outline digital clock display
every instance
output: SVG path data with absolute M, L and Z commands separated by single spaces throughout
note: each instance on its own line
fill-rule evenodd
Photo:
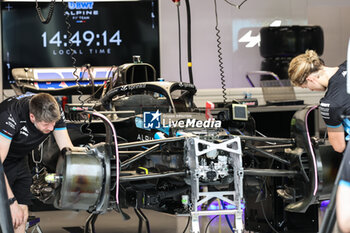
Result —
M 154 66 L 159 74 L 159 40 L 158 17 L 158 0 L 144 0 L 143 1 L 87 2 L 56 2 L 52 19 L 48 24 L 41 23 L 36 11 L 34 3 L 14 2 L 1 2 L 2 18 L 2 46 L 4 88 L 9 88 L 12 81 L 11 69 L 21 67 L 73 67 L 72 55 L 75 60 L 75 66 L 82 66 L 88 64 L 95 66 L 104 66 L 119 65 L 132 62 L 132 55 L 140 55 L 143 62 L 149 63 Z M 48 14 L 49 3 L 39 2 L 44 16 Z
M 55 45 L 60 48 L 61 46 L 65 47 L 69 46 L 69 43 L 73 45 L 73 47 L 88 47 L 96 45 L 97 47 L 102 46 L 106 47 L 109 46 L 116 46 L 114 45 L 120 46 L 122 41 L 120 38 L 120 30 L 115 31 L 112 36 L 108 37 L 107 29 L 100 34 L 94 34 L 96 32 L 89 30 L 82 32 L 78 31 L 74 33 L 72 37 L 68 40 L 67 34 L 65 34 L 61 37 L 62 32 L 58 31 L 50 38 L 47 38 L 47 31 L 42 34 L 43 43 L 43 47 L 48 47 L 48 45 Z

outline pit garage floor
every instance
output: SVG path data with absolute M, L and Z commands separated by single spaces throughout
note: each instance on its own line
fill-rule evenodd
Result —
M 84 229 L 85 221 L 89 214 L 83 211 L 75 211 L 55 210 L 53 211 L 41 211 L 31 212 L 30 214 L 40 218 L 40 227 L 43 233 L 83 233 Z M 131 217 L 130 220 L 125 221 L 119 212 L 108 212 L 98 217 L 95 226 L 96 233 L 138 233 L 138 219 L 133 209 L 129 208 L 125 212 Z M 175 217 L 175 216 L 148 210 L 142 210 L 148 219 L 150 224 L 151 232 L 154 233 L 174 233 L 183 232 L 186 226 L 188 218 L 186 217 Z M 145 224 L 143 224 L 143 232 L 147 232 Z M 26 232 L 31 233 L 30 229 Z M 189 232 L 189 230 L 185 232 Z
M 83 211 L 78 211 L 53 210 L 51 211 L 39 211 L 31 212 L 30 214 L 40 218 L 40 222 L 39 225 L 43 233 L 84 233 L 84 229 L 85 221 L 89 214 Z M 138 233 L 138 219 L 132 208 L 128 208 L 125 212 L 132 218 L 126 222 L 119 213 L 113 212 L 109 212 L 98 217 L 95 227 L 96 233 Z M 182 217 L 170 215 L 149 210 L 142 210 L 149 220 L 151 231 L 153 233 L 183 233 L 189 217 Z M 214 219 L 206 232 L 205 230 L 209 221 L 213 216 L 208 216 L 200 218 L 201 228 L 201 233 L 231 233 L 224 216 L 218 217 Z M 324 214 L 324 210 L 320 210 L 319 214 L 320 224 Z M 339 233 L 336 225 L 332 233 Z M 147 232 L 144 223 L 143 225 L 143 233 Z M 26 233 L 30 233 L 35 228 L 30 228 Z M 190 232 L 189 228 L 187 228 L 186 233 Z

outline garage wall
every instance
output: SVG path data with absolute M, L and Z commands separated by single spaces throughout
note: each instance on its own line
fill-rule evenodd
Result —
M 325 45 L 323 57 L 327 65 L 332 66 L 337 66 L 345 60 L 346 58 L 348 43 L 350 35 L 350 27 L 348 26 L 350 22 L 350 1 L 344 0 L 335 0 L 331 1 L 323 0 L 313 0 L 309 1 L 308 14 L 308 20 L 310 24 L 317 24 L 321 25 L 324 31 L 325 37 Z
M 216 0 L 217 4 L 218 20 L 221 39 L 223 68 L 226 86 L 231 94 L 231 88 L 235 89 L 234 94 L 241 98 L 249 85 L 245 78 L 246 71 L 259 70 L 262 59 L 260 55 L 258 39 L 260 27 L 268 26 L 277 20 L 281 20 L 281 25 L 319 25 L 323 28 L 325 37 L 325 45 L 323 57 L 327 65 L 335 66 L 345 60 L 348 40 L 350 33 L 350 27 L 346 26 L 350 23 L 350 0 L 247 0 L 239 10 L 231 6 L 224 0 Z M 218 54 L 217 41 L 215 26 L 215 13 L 214 0 L 190 0 L 192 23 L 192 57 L 194 82 L 198 89 L 203 89 L 201 96 L 206 96 L 206 91 L 222 96 Z M 172 0 L 159 0 L 160 17 L 161 76 L 166 80 L 179 81 L 179 65 L 177 8 Z M 181 60 L 183 81 L 188 81 L 186 31 L 186 14 L 185 1 L 181 0 L 180 10 L 182 54 Z M 237 5 L 244 0 L 226 0 Z M 238 41 L 245 35 L 246 41 Z M 13 92 L 7 92 L 5 96 L 13 95 Z M 0 66 L 0 75 L 2 68 Z M 256 93 L 250 90 L 252 94 Z
M 350 22 L 350 1 L 342 0 L 249 0 L 239 9 L 233 7 L 223 0 L 216 0 L 217 4 L 218 20 L 221 38 L 222 55 L 226 88 L 239 88 L 248 87 L 249 83 L 244 79 L 247 71 L 259 70 L 262 59 L 259 52 L 259 45 L 258 40 L 260 27 L 268 26 L 277 20 L 281 20 L 281 25 L 319 25 L 324 29 L 325 45 L 323 57 L 327 65 L 338 65 L 345 59 L 350 27 L 345 26 Z M 221 84 L 216 37 L 214 0 L 190 0 L 192 25 L 192 56 L 194 84 L 200 89 L 212 89 L 221 88 Z M 176 6 L 171 0 L 161 0 L 160 5 L 160 20 L 161 76 L 166 80 L 179 80 L 179 69 L 178 32 Z M 187 56 L 187 47 L 186 40 L 187 34 L 185 1 L 181 0 L 180 8 L 182 55 L 182 73 L 183 81 L 188 81 Z M 227 0 L 238 5 L 242 0 Z M 246 42 L 240 40 L 243 36 L 247 37 Z

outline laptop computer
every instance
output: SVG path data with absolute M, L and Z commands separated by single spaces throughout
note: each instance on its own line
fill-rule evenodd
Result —
M 265 81 L 260 81 L 260 85 L 262 89 L 264 99 L 266 103 L 266 105 L 276 105 L 280 106 L 287 105 L 302 105 L 304 104 L 304 100 L 297 100 L 295 94 L 294 89 L 289 80 L 263 80 Z

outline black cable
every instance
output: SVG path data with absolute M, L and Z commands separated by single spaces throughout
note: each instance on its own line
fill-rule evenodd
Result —
M 109 78 L 110 79 L 108 83 L 106 84 L 101 85 L 98 89 L 91 94 L 90 97 L 89 97 L 83 101 L 88 101 L 93 100 L 103 87 L 103 90 L 101 94 L 101 97 L 105 94 L 107 89 L 108 89 L 110 85 L 111 87 L 111 83 L 112 83 L 115 72 L 113 72 L 113 70 L 115 67 L 115 65 L 111 65 L 113 66 L 109 69 L 107 76 L 107 78 Z M 96 101 L 93 107 L 94 108 L 97 104 L 97 102 Z M 111 73 L 112 75 L 110 78 Z
M 271 224 L 268 220 L 265 213 L 264 207 L 262 203 L 262 201 L 260 201 L 262 212 L 265 219 L 265 220 L 270 228 L 276 233 L 279 233 Z
M 62 3 L 65 7 L 64 13 L 65 17 L 66 30 L 68 35 L 68 39 L 69 45 L 68 47 L 70 51 L 70 56 L 72 61 L 72 65 L 74 68 L 73 75 L 75 78 L 76 85 L 78 86 L 77 91 L 79 95 L 78 99 L 81 104 L 81 107 L 85 106 L 84 105 L 84 100 L 82 100 L 83 94 L 81 87 L 80 81 L 82 80 L 84 76 L 85 70 L 83 72 L 80 78 L 77 73 L 76 59 L 74 56 L 75 51 L 73 48 L 73 43 L 71 39 L 72 37 L 72 32 L 70 31 L 71 25 L 69 22 L 68 6 L 68 3 L 66 3 L 62 0 Z M 84 122 L 80 128 L 81 130 L 84 125 L 87 125 L 85 129 L 89 133 L 87 133 L 90 139 L 89 141 L 93 144 L 95 143 L 92 132 L 91 128 L 89 128 L 91 122 L 90 122 L 92 118 L 90 118 L 88 124 L 86 118 L 84 118 Z M 90 64 L 85 64 L 84 66 L 88 69 L 90 68 Z
M 119 68 L 114 65 L 113 64 L 107 75 L 107 77 L 109 80 L 109 82 L 107 84 L 106 89 L 104 89 L 101 95 L 101 97 L 110 89 L 113 84 L 113 81 L 116 71 L 113 71 L 114 68 L 116 68 L 116 70 Z M 111 73 L 112 75 L 110 78 Z
M 66 3 L 62 0 L 62 4 L 64 5 L 64 12 L 66 29 L 68 37 L 68 48 L 70 52 L 70 57 L 72 61 L 72 66 L 74 67 L 73 76 L 75 77 L 75 81 L 78 86 L 77 92 L 78 92 L 81 97 L 83 94 L 80 89 L 79 76 L 75 73 L 77 72 L 76 61 L 77 61 L 74 55 L 75 50 L 73 48 L 73 43 L 71 40 L 72 36 L 72 32 L 70 31 L 71 25 L 69 22 L 69 14 L 67 13 L 68 11 L 68 3 Z
M 84 104 L 84 100 L 82 100 L 83 94 L 82 89 L 81 91 L 81 86 L 80 82 L 83 78 L 85 73 L 85 69 L 83 72 L 80 78 L 77 73 L 77 68 L 76 64 L 77 60 L 74 55 L 76 52 L 73 48 L 73 43 L 71 39 L 72 37 L 72 32 L 70 31 L 71 25 L 69 22 L 68 6 L 68 4 L 63 1 L 65 0 L 62 0 L 62 3 L 65 7 L 64 11 L 65 19 L 66 29 L 68 36 L 68 47 L 70 51 L 70 57 L 72 61 L 72 65 L 74 69 L 73 74 L 73 75 L 75 78 L 75 82 L 77 86 L 78 86 L 77 91 L 79 95 L 78 99 L 81 104 L 82 108 Z M 82 67 L 87 67 L 85 68 L 89 69 L 90 64 L 86 64 Z
M 76 84 L 78 87 L 77 92 L 78 90 L 79 95 L 78 99 L 81 104 L 81 107 L 83 107 L 85 103 L 86 100 L 83 100 L 83 93 L 81 89 L 81 87 L 82 87 L 80 82 L 82 82 L 85 75 L 86 69 L 87 71 L 90 67 L 90 64 L 85 64 L 81 67 L 80 76 L 80 77 L 76 74 L 77 70 L 77 68 L 73 63 L 73 65 L 75 69 L 73 73 L 73 74 L 76 78 L 75 80 Z
M 227 0 L 223 0 L 230 5 L 239 9 L 240 9 L 240 7 L 248 0 L 244 0 L 238 5 L 232 3 Z
M 92 118 L 91 114 L 90 116 L 89 114 L 87 118 L 84 118 L 84 122 L 83 123 L 80 127 L 80 132 L 83 132 L 83 128 L 84 129 L 88 132 L 84 134 L 87 134 L 89 138 L 89 142 L 92 144 L 94 144 L 97 142 L 94 140 L 94 136 L 92 132 L 92 129 L 90 127 Z M 85 125 L 85 129 L 84 127 Z
M 135 207 L 134 210 L 136 214 L 139 219 L 139 227 L 138 232 L 141 233 L 142 233 L 142 222 L 145 222 L 146 226 L 146 231 L 147 233 L 151 233 L 150 228 L 149 220 L 148 219 L 144 214 L 141 209 L 142 208 Z
M 55 0 L 53 0 L 50 2 L 48 15 L 46 19 L 45 18 L 42 13 L 41 9 L 38 4 L 38 0 L 36 0 L 36 10 L 41 22 L 44 24 L 48 24 L 50 21 L 53 15 L 54 10 Z
M 119 76 L 120 76 L 120 70 L 118 65 L 115 70 L 114 72 L 113 70 L 112 76 L 112 80 L 111 84 L 110 84 L 107 92 L 114 88 L 115 85 L 117 85 Z M 116 76 L 117 76 L 117 78 L 113 78 Z
M 77 72 L 77 68 L 73 62 L 74 70 L 73 75 L 76 77 L 75 82 L 78 87 L 77 91 L 79 95 L 78 100 L 80 103 L 82 108 L 84 107 L 85 103 L 86 100 L 83 100 L 83 93 L 81 89 L 81 85 L 80 81 L 82 81 L 84 77 L 86 69 L 90 69 L 90 64 L 84 64 L 84 66 L 82 66 L 81 70 L 84 68 L 83 72 L 80 72 L 81 74 L 80 78 L 76 73 Z M 92 117 L 91 115 L 87 115 L 84 117 L 84 121 L 83 123 L 80 127 L 80 131 L 83 132 L 83 128 L 85 127 L 85 129 L 89 138 L 89 142 L 92 144 L 94 144 L 97 142 L 94 140 L 94 136 L 90 127 L 92 119 Z M 73 55 L 71 57 L 75 59 Z
M 184 233 L 185 233 L 188 228 L 191 218 L 189 215 L 187 222 L 187 223 L 183 232 Z
M 93 136 L 92 130 L 90 127 L 92 119 L 92 117 L 91 115 L 87 115 L 87 118 L 84 118 L 84 122 L 81 126 L 81 127 L 86 126 L 85 129 L 87 132 L 88 137 L 89 135 L 89 141 L 91 144 L 95 144 L 96 142 L 94 139 L 94 134 Z M 91 74 L 90 70 L 91 66 L 90 64 L 86 64 L 82 67 L 86 67 L 85 68 L 80 78 L 80 80 L 83 80 L 85 74 L 85 70 L 89 71 L 88 72 L 89 77 L 92 78 L 90 75 L 92 75 Z M 80 102 L 82 108 L 84 105 L 86 100 L 82 100 L 83 94 L 82 90 L 81 92 L 80 90 L 80 94 L 78 98 L 78 99 Z M 95 104 L 93 107 L 94 108 L 97 103 L 96 101 Z M 81 88 L 80 84 L 79 82 L 79 87 L 77 88 Z M 90 84 L 93 85 L 95 84 Z
M 94 100 L 94 98 L 95 98 L 97 93 L 103 88 L 104 88 L 104 84 L 102 85 L 95 91 L 86 99 L 85 98 L 84 102 L 88 101 L 86 102 L 90 102 L 90 100 Z M 94 106 L 98 103 L 96 102 L 95 102 Z
M 76 61 L 77 61 L 74 55 L 75 50 L 74 50 L 72 45 L 73 43 L 71 40 L 72 36 L 72 32 L 70 31 L 71 25 L 69 22 L 69 14 L 67 13 L 68 11 L 68 4 L 66 3 L 62 0 L 62 3 L 65 7 L 64 12 L 66 29 L 68 36 L 68 47 L 70 51 L 70 57 L 72 61 L 72 65 L 74 68 L 73 76 L 75 77 L 75 81 L 78 86 L 78 90 L 77 90 L 80 95 L 82 95 L 82 93 L 80 89 L 79 76 L 75 73 L 77 72 Z
M 213 220 L 219 216 L 220 215 L 217 215 L 213 217 L 208 223 L 205 229 L 205 233 L 207 233 L 209 226 Z
M 233 232 L 234 233 L 234 230 L 232 225 L 229 219 L 229 216 L 227 215 L 225 215 L 225 218 L 228 225 L 232 233 Z M 225 204 L 223 200 L 220 200 L 222 206 L 224 210 L 226 209 Z
M 192 67 L 192 61 L 191 44 L 191 18 L 190 7 L 189 0 L 185 0 L 187 13 L 187 40 L 188 64 L 189 80 L 191 84 L 194 84 L 193 78 Z
M 225 2 L 234 7 L 237 7 L 237 5 L 228 1 L 229 0 L 224 0 Z
M 91 91 L 92 95 L 91 93 L 90 98 L 94 99 L 92 98 L 94 98 L 93 95 L 95 91 L 95 78 L 92 73 L 91 70 L 91 66 L 92 65 L 88 64 L 86 65 L 89 79 L 89 85 L 91 85 Z
M 176 4 L 177 6 L 178 25 L 178 32 L 179 48 L 179 68 L 180 82 L 182 82 L 182 66 L 181 55 L 182 57 L 181 48 L 182 50 L 181 41 L 181 29 L 180 12 L 179 10 L 180 4 Z
M 217 4 L 216 0 L 214 0 L 215 12 L 216 23 L 215 30 L 217 31 L 216 33 L 217 41 L 218 55 L 219 61 L 218 59 L 220 70 L 220 76 L 222 88 L 223 98 L 224 105 L 227 101 L 226 84 L 224 72 L 223 61 L 222 54 L 221 49 L 222 51 L 221 43 L 220 39 L 221 41 L 220 31 L 218 27 L 218 17 L 217 8 Z

